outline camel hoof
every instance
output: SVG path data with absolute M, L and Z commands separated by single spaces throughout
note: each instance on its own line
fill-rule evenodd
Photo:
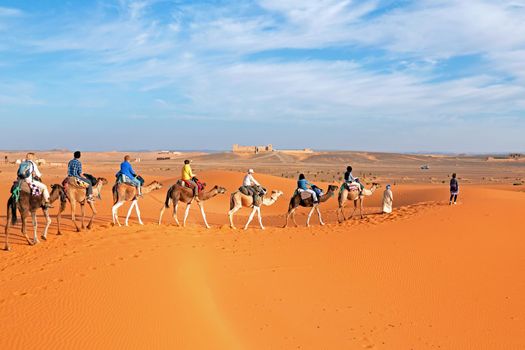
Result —
M 143 222 L 139 222 L 140 225 L 144 226 L 144 223 Z
M 322 226 L 324 226 L 326 224 L 322 222 L 322 223 L 319 224 Z
M 61 235 L 63 234 L 59 231 L 58 230 L 57 235 Z
M 234 226 L 230 226 L 231 229 L 235 230 L 238 229 Z
M 46 237 L 42 235 L 41 238 L 42 240 L 47 241 L 47 238 Z
M 207 230 L 208 229 L 212 228 L 210 226 L 206 226 Z
M 261 227 L 261 230 L 265 230 L 265 227 Z
M 4 248 L 5 251 L 11 251 L 11 250 L 10 246 L 6 245 Z

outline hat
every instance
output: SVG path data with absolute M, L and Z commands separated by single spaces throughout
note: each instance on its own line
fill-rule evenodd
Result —
M 386 187 L 386 189 L 390 189 L 391 187 L 391 186 L 389 183 Z
M 249 169 L 248 172 L 250 174 L 254 173 L 254 170 L 253 169 Z

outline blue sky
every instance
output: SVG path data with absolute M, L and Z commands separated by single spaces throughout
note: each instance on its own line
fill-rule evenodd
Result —
M 69 1 L 60 0 L 11 1 L 1 0 L 0 5 L 0 149 L 41 149 L 62 148 L 92 150 L 175 149 L 229 149 L 232 143 L 251 144 L 271 143 L 280 148 L 302 147 L 386 151 L 500 152 L 525 150 L 525 0 L 469 1 L 435 0 L 405 1 L 382 0 L 338 1 L 329 0 L 191 1 L 169 0 Z

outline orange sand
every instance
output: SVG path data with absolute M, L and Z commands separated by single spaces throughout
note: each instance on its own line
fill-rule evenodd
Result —
M 257 178 L 270 189 L 281 189 L 286 193 L 276 205 L 262 209 L 267 230 L 261 231 L 254 222 L 248 231 L 233 231 L 227 227 L 228 193 L 205 204 L 212 229 L 204 229 L 198 212 L 192 208 L 188 229 L 175 227 L 169 211 L 165 214 L 163 227 L 155 224 L 167 188 L 175 179 L 161 178 L 166 188 L 147 196 L 139 203 L 146 226 L 139 226 L 133 214 L 130 228 L 110 227 L 110 187 L 105 188 L 103 202 L 96 203 L 100 213 L 91 232 L 75 233 L 68 218 L 64 219 L 65 235 L 57 236 L 54 221 L 47 241 L 33 247 L 28 246 L 19 233 L 19 225 L 11 230 L 12 252 L 0 252 L 0 339 L 1 349 L 290 349 L 525 349 L 525 231 L 522 227 L 525 193 L 503 186 L 488 188 L 476 185 L 462 186 L 459 206 L 447 206 L 448 189 L 442 185 L 403 185 L 394 187 L 395 212 L 388 216 L 378 215 L 381 193 L 377 193 L 367 202 L 369 215 L 363 220 L 335 224 L 336 200 L 332 199 L 321 208 L 328 226 L 320 227 L 314 215 L 311 227 L 280 229 L 295 181 L 260 174 Z M 200 174 L 211 185 L 218 183 L 233 191 L 242 179 L 242 173 L 215 171 Z M 0 203 L 6 203 L 9 177 L 2 173 L 0 191 Z M 244 208 L 236 217 L 237 226 L 242 226 L 249 210 Z M 304 225 L 307 210 L 301 209 L 297 220 Z M 121 218 L 127 213 L 127 205 L 120 209 Z M 113 180 L 109 169 L 105 176 Z M 5 223 L 5 207 L 1 219 Z

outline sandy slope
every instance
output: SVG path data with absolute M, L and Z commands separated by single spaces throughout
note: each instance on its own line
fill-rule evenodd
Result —
M 336 201 L 326 203 L 323 213 L 329 225 L 309 228 L 279 229 L 295 181 L 260 174 L 259 179 L 271 189 L 282 189 L 286 194 L 274 207 L 264 208 L 266 230 L 231 231 L 226 225 L 229 194 L 206 202 L 208 217 L 215 228 L 205 231 L 197 211 L 192 210 L 189 227 L 185 229 L 174 227 L 170 218 L 162 227 L 155 224 L 167 187 L 144 198 L 141 203 L 146 226 L 110 227 L 110 195 L 106 188 L 95 230 L 76 234 L 66 219 L 66 234 L 57 238 L 55 223 L 51 229 L 49 240 L 34 247 L 27 246 L 15 228 L 11 252 L 0 252 L 0 316 L 2 349 L 28 348 L 51 349 L 107 348 L 274 349 L 523 349 L 525 345 L 525 239 L 522 222 L 525 194 L 509 187 L 463 186 L 460 206 L 446 206 L 447 188 L 429 185 L 395 186 L 396 210 L 391 216 L 377 215 L 380 193 L 370 199 L 367 219 L 335 224 Z M 210 186 L 218 183 L 233 191 L 243 177 L 240 173 L 218 171 L 201 174 Z M 5 203 L 8 184 L 2 177 L 0 201 Z M 237 218 L 237 224 L 243 223 L 249 210 L 245 209 Z M 166 186 L 174 182 L 175 178 L 159 178 Z M 304 224 L 306 211 L 302 209 L 298 221 Z

